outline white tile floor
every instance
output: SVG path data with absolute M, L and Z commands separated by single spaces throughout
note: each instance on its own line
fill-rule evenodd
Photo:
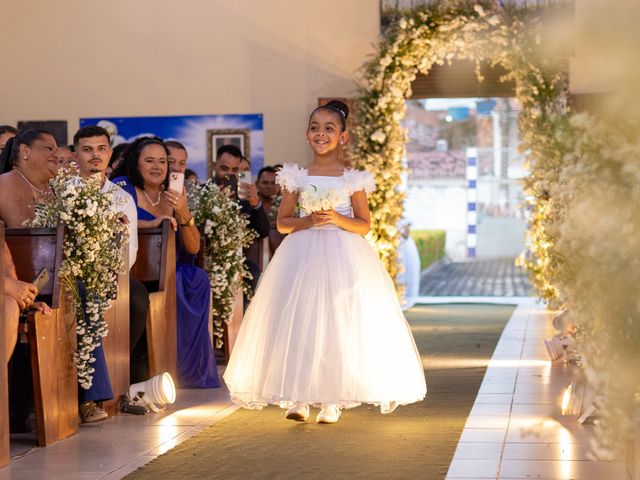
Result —
M 75 479 L 84 480 L 113 480 L 120 479 L 156 457 L 172 448 L 233 412 L 237 408 L 230 401 L 228 392 L 225 388 L 200 390 L 179 390 L 176 403 L 170 411 L 158 414 L 148 414 L 144 416 L 120 415 L 110 419 L 97 426 L 81 427 L 78 434 L 46 448 L 38 448 L 19 458 L 11 460 L 10 465 L 0 470 L 0 480 L 63 480 Z
M 560 415 L 560 402 L 563 390 L 577 374 L 576 367 L 549 363 L 542 340 L 557 334 L 551 324 L 552 314 L 534 300 L 529 298 L 505 299 L 474 298 L 473 303 L 514 303 L 518 305 L 501 336 L 489 365 L 477 398 L 467 421 L 446 479 L 530 479 L 623 480 L 628 478 L 624 462 L 600 462 L 590 460 L 588 443 L 593 434 L 593 426 L 579 424 L 574 420 Z M 421 303 L 441 303 L 441 298 L 424 298 Z M 457 303 L 471 303 L 469 299 L 457 299 Z M 455 298 L 447 298 L 446 302 L 456 302 Z
M 621 462 L 596 462 L 588 459 L 588 444 L 593 427 L 579 425 L 576 421 L 559 416 L 559 400 L 562 390 L 576 374 L 573 367 L 549 364 L 541 340 L 556 333 L 551 326 L 551 315 L 531 298 L 449 297 L 424 297 L 418 303 L 484 303 L 519 304 L 501 336 L 489 365 L 480 390 L 459 442 L 446 479 L 532 479 L 621 480 L 626 478 L 626 465 Z M 123 415 L 108 420 L 100 426 L 82 428 L 78 434 L 47 448 L 36 449 L 21 457 L 12 460 L 9 466 L 0 470 L 0 480 L 17 479 L 23 480 L 60 479 L 114 480 L 119 479 L 233 412 L 236 408 L 231 404 L 226 388 L 211 390 L 184 390 L 178 392 L 178 401 L 172 410 L 166 413 L 141 417 Z

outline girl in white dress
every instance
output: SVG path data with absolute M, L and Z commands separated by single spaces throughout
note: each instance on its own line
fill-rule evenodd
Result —
M 277 250 L 265 272 L 244 318 L 224 377 L 233 401 L 245 408 L 258 409 L 268 404 L 275 404 L 287 409 L 286 418 L 301 421 L 309 419 L 309 406 L 320 406 L 317 423 L 336 423 L 342 410 L 364 403 L 379 405 L 382 413 L 390 413 L 398 406 L 422 400 L 427 392 L 421 360 L 409 327 L 400 308 L 393 282 L 373 249 L 363 237 L 370 230 L 370 216 L 366 195 L 376 189 L 372 175 L 365 171 L 345 170 L 337 156 L 338 145 L 346 142 L 347 105 L 335 100 L 312 111 L 307 130 L 307 141 L 314 154 L 314 159 L 307 169 L 286 163 L 276 179 L 283 188 L 283 197 L 278 213 L 278 230 L 288 235 Z M 299 218 L 293 216 L 298 202 L 301 208 Z

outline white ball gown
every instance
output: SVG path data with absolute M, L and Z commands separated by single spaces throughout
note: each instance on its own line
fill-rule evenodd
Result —
M 312 404 L 335 404 L 348 409 L 365 402 L 379 406 L 382 413 L 392 412 L 396 407 L 422 400 L 427 392 L 422 362 L 409 327 L 400 307 L 393 282 L 370 245 L 362 236 L 331 225 L 323 225 L 292 233 L 284 239 L 264 273 L 244 318 L 224 376 L 233 401 L 243 407 L 256 409 L 272 403 L 288 409 L 296 402 Z M 362 189 L 368 193 L 376 189 L 372 175 L 364 171 L 346 170 L 341 177 L 309 176 L 307 169 L 287 163 L 278 174 L 277 182 L 289 191 L 301 193 L 306 189 L 336 189 L 340 199 L 336 212 L 353 217 L 350 195 Z

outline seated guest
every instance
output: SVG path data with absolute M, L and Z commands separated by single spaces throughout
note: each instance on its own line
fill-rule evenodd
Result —
M 168 156 L 169 170 L 172 172 L 184 173 L 186 181 L 186 175 L 188 154 L 185 146 L 180 142 L 173 140 L 168 140 L 163 143 L 168 148 Z
M 200 183 L 199 179 L 195 171 L 194 171 L 190 169 L 186 169 L 185 172 L 185 180 L 197 185 Z
M 53 136 L 47 131 L 26 129 L 10 139 L 0 157 L 0 190 L 3 196 L 3 200 L 0 204 L 0 217 L 8 228 L 22 227 L 24 222 L 34 218 L 34 205 L 42 200 L 43 196 L 49 189 L 49 180 L 56 175 L 58 168 L 58 163 L 56 155 L 57 145 Z
M 246 157 L 242 156 L 240 166 L 240 172 L 251 172 L 251 162 Z
M 262 246 L 261 249 L 262 270 L 264 270 L 273 254 L 284 238 L 285 235 L 279 233 L 276 226 L 277 216 L 277 211 L 279 204 L 278 186 L 275 181 L 277 170 L 271 166 L 266 166 L 259 171 L 256 183 L 258 194 L 261 200 L 270 222 L 270 233 L 268 238 L 261 241 Z
M 70 166 L 75 161 L 74 150 L 74 145 L 68 146 L 59 146 L 56 155 L 58 160 L 58 164 L 60 168 L 65 168 Z
M 238 187 L 239 191 L 246 200 L 238 200 L 242 211 L 249 216 L 249 227 L 258 232 L 258 237 L 249 248 L 245 250 L 245 263 L 253 278 L 250 282 L 251 289 L 255 292 L 261 271 L 258 262 L 259 240 L 268 236 L 270 232 L 270 228 L 268 216 L 262 207 L 262 203 L 258 195 L 256 184 L 241 183 Z M 219 147 L 216 154 L 215 175 L 214 180 L 219 185 L 223 185 L 226 176 L 237 176 L 242 169 L 241 165 L 243 157 L 240 149 L 232 145 L 224 145 Z M 237 192 L 231 193 L 237 200 Z
M 5 243 L 2 254 L 4 266 L 3 276 L 4 278 L 4 300 L 3 323 L 5 350 L 5 358 L 1 360 L 5 363 L 0 364 L 0 368 L 4 368 L 11 358 L 17 341 L 17 335 L 19 318 L 20 312 L 26 310 L 36 297 L 37 293 L 37 289 L 34 285 L 14 279 L 11 275 L 8 275 L 9 266 L 12 261 L 11 253 Z
M 36 286 L 32 284 L 18 280 L 16 274 L 11 253 L 6 243 L 2 251 L 4 267 L 4 313 L 3 320 L 4 324 L 5 354 L 4 364 L 8 363 L 10 359 L 17 341 L 18 324 L 20 312 L 28 310 L 30 308 L 41 311 L 46 315 L 51 315 L 51 308 L 43 302 L 36 302 L 35 300 L 38 292 Z
M 8 228 L 18 228 L 23 227 L 24 222 L 34 218 L 34 207 L 50 189 L 48 181 L 55 176 L 58 166 L 56 155 L 57 147 L 56 141 L 50 133 L 42 130 L 27 129 L 10 138 L 0 156 L 0 190 L 2 197 L 0 204 L 0 218 Z M 26 422 L 33 400 L 29 354 L 26 346 L 20 344 L 17 348 L 15 343 L 8 351 L 15 351 L 11 362 L 9 387 L 10 399 L 10 421 L 11 431 L 16 433 L 28 431 Z M 8 247 L 5 246 L 5 287 L 9 287 L 5 294 L 5 320 L 11 327 L 17 323 L 16 309 L 13 305 L 16 301 L 19 310 L 25 309 L 32 304 L 35 298 L 33 285 L 18 281 Z M 50 310 L 38 302 L 35 307 L 48 314 Z
M 283 167 L 283 165 L 281 164 L 277 164 L 273 165 L 273 167 L 275 169 L 276 175 Z M 277 185 L 277 193 L 276 195 L 280 197 L 282 194 L 281 188 L 280 185 Z
M 137 252 L 137 210 L 132 197 L 121 188 L 106 178 L 106 170 L 112 155 L 108 131 L 101 127 L 92 125 L 79 129 L 74 136 L 75 158 L 81 178 L 97 174 L 101 174 L 103 186 L 102 193 L 110 192 L 114 202 L 114 207 L 118 206 L 126 216 L 125 220 L 129 227 L 129 268 L 135 263 Z
M 112 149 L 112 151 L 108 166 L 106 172 L 107 178 L 114 178 L 117 176 L 122 176 L 123 174 L 122 170 L 119 170 L 126 149 L 131 143 L 120 143 Z
M 15 137 L 17 133 L 17 129 L 9 125 L 2 125 L 0 128 L 0 154 L 4 149 L 6 144 L 9 139 Z
M 200 235 L 189 209 L 185 190 L 177 192 L 167 188 L 169 168 L 168 163 L 169 152 L 162 140 L 156 137 L 142 137 L 135 140 L 127 150 L 123 162 L 126 176 L 113 179 L 118 183 L 122 182 L 123 188 L 132 195 L 137 206 L 139 228 L 157 227 L 167 218 L 178 231 L 176 244 L 180 261 L 176 263 L 177 343 L 179 384 L 183 387 L 193 387 L 208 388 L 219 386 L 214 352 L 208 329 L 210 305 L 210 286 L 208 274 L 204 270 L 184 262 L 185 257 L 196 255 L 200 248 Z
M 266 166 L 259 171 L 256 183 L 258 194 L 263 204 L 263 208 L 268 212 L 271 208 L 277 196 L 277 189 L 276 176 L 277 170 L 271 166 Z
M 169 171 L 172 172 L 183 173 L 185 182 L 184 187 L 188 195 L 191 195 L 197 182 L 197 176 L 196 178 L 196 182 L 189 181 L 189 177 L 187 172 L 191 172 L 195 175 L 192 171 L 186 168 L 188 154 L 185 146 L 180 142 L 173 140 L 169 140 L 164 142 L 164 143 L 167 148 L 169 153 L 168 157 Z
M 34 204 L 41 200 L 44 193 L 49 191 L 49 181 L 55 174 L 58 168 L 55 153 L 57 149 L 56 143 L 52 135 L 48 132 L 35 130 L 25 130 L 17 136 L 12 137 L 7 141 L 6 148 L 0 156 L 0 190 L 3 195 L 0 204 L 0 218 L 8 228 L 22 228 L 24 221 L 34 219 Z M 5 293 L 9 293 L 23 310 L 33 303 L 33 299 L 28 303 L 26 296 L 18 293 L 18 291 L 24 292 L 27 284 L 17 281 L 12 259 L 8 248 L 6 244 L 3 252 L 5 263 Z M 7 290 L 6 278 L 9 278 L 9 289 Z M 36 306 L 41 305 L 37 301 Z
M 103 192 L 110 192 L 113 198 L 113 207 L 123 211 L 123 219 L 129 227 L 129 253 L 128 264 L 130 269 L 135 262 L 138 248 L 137 229 L 137 210 L 134 200 L 129 194 L 106 178 L 106 172 L 108 163 L 113 156 L 110 146 L 110 140 L 108 132 L 104 128 L 97 126 L 88 126 L 80 129 L 74 136 L 74 146 L 77 165 L 81 176 L 85 177 L 97 173 L 103 178 Z M 148 379 L 148 367 L 146 336 L 146 322 L 149 305 L 149 293 L 142 283 L 130 275 L 129 307 L 130 311 L 130 378 L 132 384 Z M 104 399 L 85 397 L 85 400 L 99 401 Z M 93 393 L 88 397 L 98 397 L 101 395 Z
M 9 367 L 10 432 L 15 433 L 22 433 L 31 431 L 27 424 L 27 419 L 33 406 L 33 394 L 29 352 L 22 344 L 16 349 L 19 318 L 20 314 L 30 309 L 38 310 L 49 316 L 52 312 L 51 308 L 43 302 L 36 302 L 37 290 L 36 285 L 18 280 L 9 248 L 5 243 L 2 254 L 4 265 L 4 301 L 3 322 L 5 345 L 4 369 Z

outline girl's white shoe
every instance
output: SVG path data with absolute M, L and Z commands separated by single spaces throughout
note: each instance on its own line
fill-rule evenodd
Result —
M 286 414 L 286 418 L 291 420 L 300 421 L 306 421 L 309 416 L 309 408 L 308 404 L 302 403 L 296 403 L 294 406 L 287 410 Z
M 321 409 L 316 418 L 316 423 L 321 423 L 330 424 L 337 423 L 340 417 L 341 412 L 338 406 L 334 404 L 322 404 Z

